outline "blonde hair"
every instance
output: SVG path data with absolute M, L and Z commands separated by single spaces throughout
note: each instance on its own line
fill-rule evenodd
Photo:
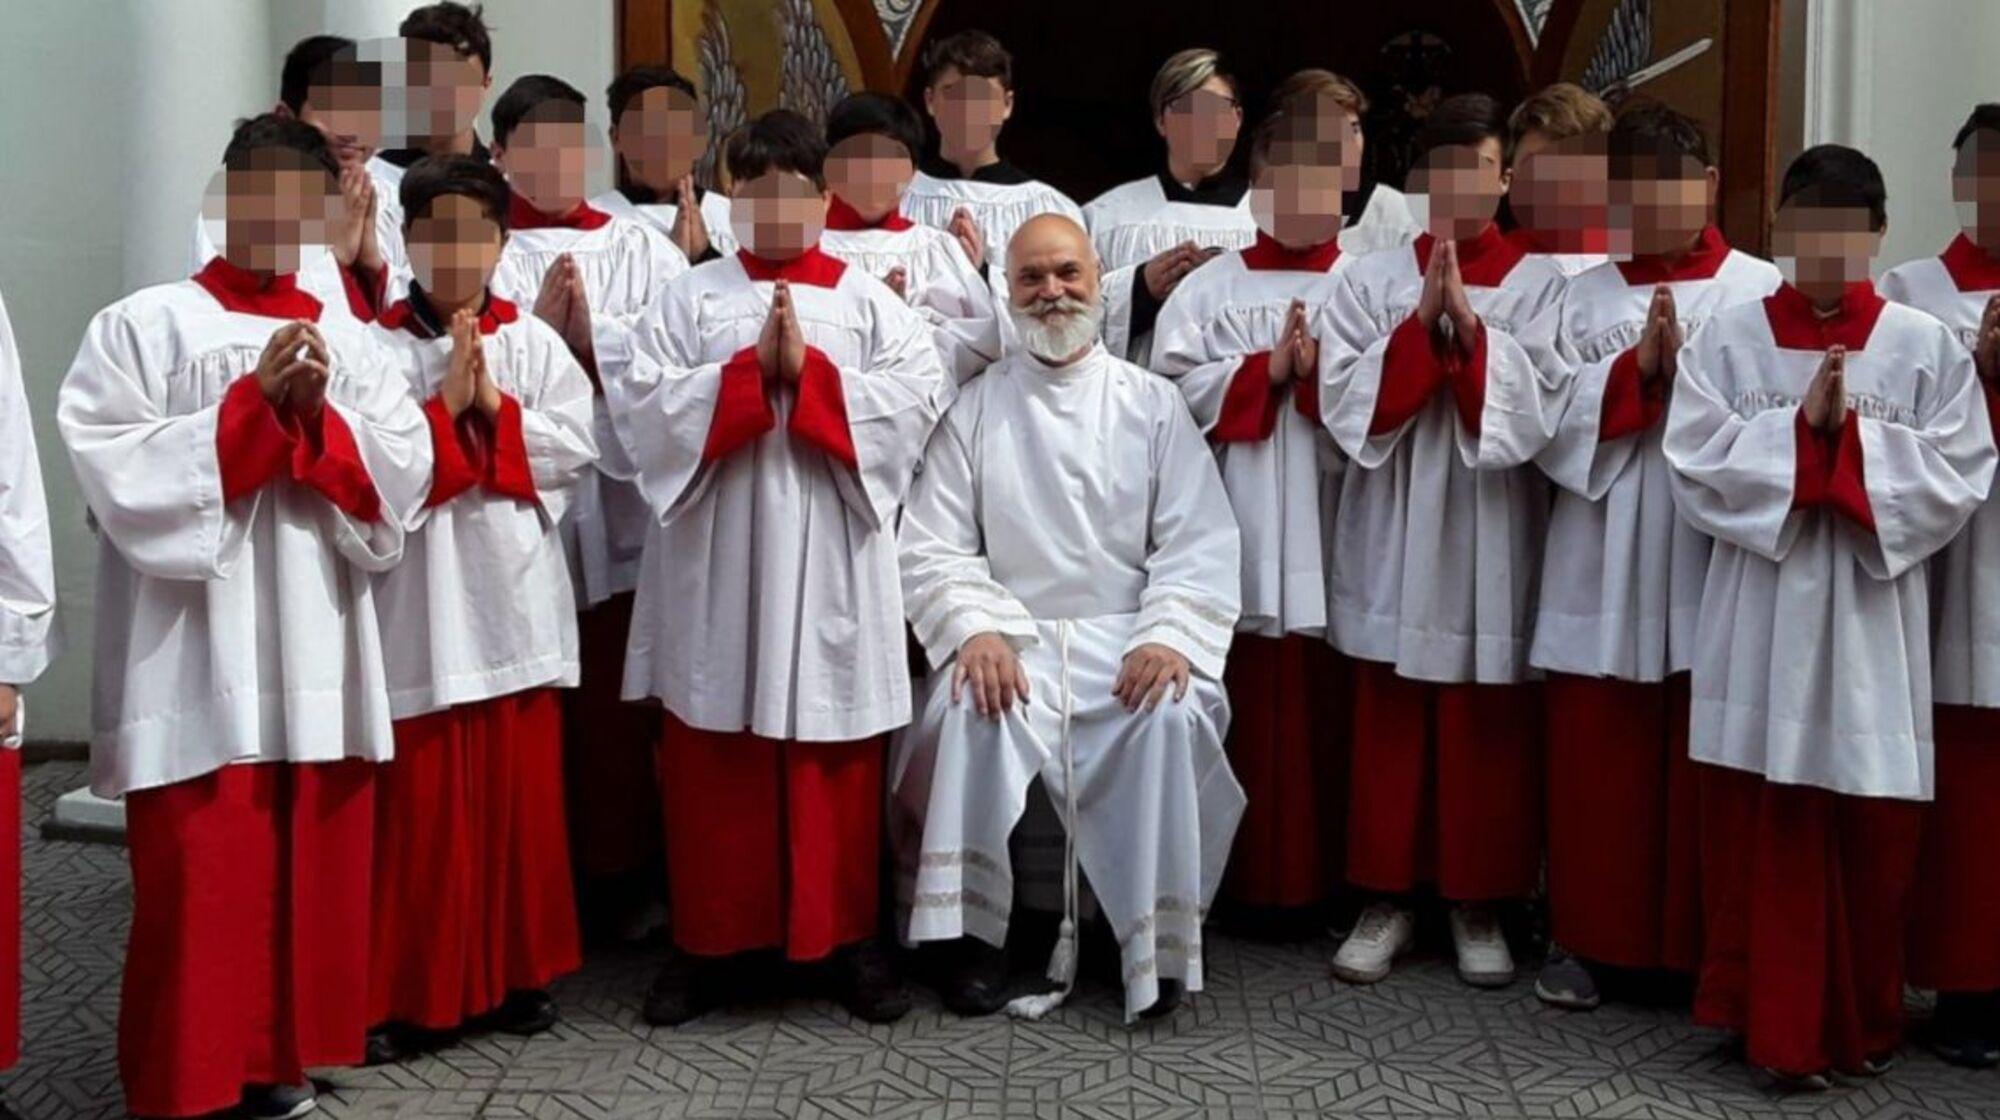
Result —
M 1368 106 L 1367 97 L 1354 82 L 1330 70 L 1315 68 L 1299 70 L 1284 79 L 1272 93 L 1271 104 L 1274 109 L 1296 108 L 1295 102 L 1324 95 L 1359 119 L 1365 116 Z
M 1608 133 L 1614 122 L 1614 114 L 1602 99 L 1573 83 L 1561 82 L 1546 87 L 1527 98 L 1514 108 L 1507 121 L 1508 137 L 1506 154 L 1509 164 L 1522 138 L 1533 132 L 1539 132 L 1553 140 L 1563 140 L 1592 133 Z
M 1234 78 L 1223 70 L 1220 54 L 1209 48 L 1190 48 L 1179 51 L 1167 59 L 1155 74 L 1149 90 L 1149 101 L 1154 118 L 1162 116 L 1171 102 L 1200 88 L 1213 78 L 1219 77 L 1230 86 L 1233 96 L 1236 86 Z

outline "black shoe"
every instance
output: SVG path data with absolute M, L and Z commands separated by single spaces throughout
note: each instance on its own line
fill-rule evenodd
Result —
M 1182 1001 L 1186 989 L 1182 981 L 1163 978 L 1159 983 L 1159 995 L 1155 1002 L 1139 1013 L 1139 1018 L 1147 1020 L 1163 1018 L 1173 1013 Z
M 294 1120 L 314 1111 L 317 1107 L 316 1092 L 309 1082 L 298 1086 L 251 1085 L 245 1087 L 238 1108 L 242 1115 L 252 1120 Z
M 676 951 L 657 975 L 647 993 L 642 1009 L 642 1018 L 651 1025 L 669 1027 L 682 1025 L 725 1003 L 726 985 L 722 978 L 725 965 L 723 959 L 697 958 Z
M 367 1068 L 400 1063 L 410 1056 L 401 1045 L 401 1032 L 386 1024 L 369 1029 L 367 1034 L 362 1065 Z
M 2000 1020 L 1994 1018 L 1994 1009 L 2000 1002 L 1994 996 L 1984 993 L 1940 992 L 1934 1016 L 1922 1034 L 1923 1043 L 1945 1062 L 1962 1068 L 1983 1069 L 2000 1064 L 2000 1038 L 1995 1037 Z
M 959 1016 L 977 1017 L 994 1014 L 1005 1006 L 1010 996 L 1008 957 L 1004 950 L 995 948 L 974 937 L 966 937 L 948 946 L 950 962 L 945 973 L 940 979 L 939 994 L 946 1007 Z
M 869 1023 L 890 1023 L 902 1018 L 910 1009 L 909 994 L 891 963 L 888 953 L 871 941 L 838 952 L 834 963 L 839 1002 L 855 1017 Z
M 501 1005 L 482 1019 L 482 1029 L 520 1036 L 529 1036 L 545 1032 L 555 1026 L 561 1017 L 555 1002 L 547 992 L 540 990 L 517 990 L 508 993 Z

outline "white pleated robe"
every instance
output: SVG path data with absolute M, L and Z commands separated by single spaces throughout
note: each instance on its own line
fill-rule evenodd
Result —
M 4 303 L 0 303 L 0 683 L 21 686 L 34 681 L 59 652 L 62 636 L 57 623 L 57 596 L 52 557 L 51 533 L 34 430 L 13 331 Z
M 916 224 L 904 229 L 827 229 L 821 236 L 821 250 L 879 279 L 900 266 L 905 272 L 905 301 L 930 325 L 933 342 L 943 366 L 960 385 L 982 372 L 1000 353 L 1000 311 L 991 288 L 973 267 L 955 238 L 934 227 Z
M 903 215 L 920 224 L 946 230 L 956 210 L 965 208 L 982 233 L 986 249 L 985 279 L 1001 312 L 999 323 L 1003 350 L 1011 348 L 1015 340 L 1012 322 L 1004 313 L 1008 298 L 1006 251 L 1013 234 L 1029 219 L 1044 213 L 1062 214 L 1085 227 L 1085 218 L 1076 203 L 1056 188 L 1040 181 L 996 182 L 962 178 L 944 178 L 918 171 L 899 203 Z M 999 166 L 1011 176 L 1018 173 L 1004 163 Z
M 674 203 L 633 203 L 621 190 L 613 189 L 591 198 L 590 205 L 614 217 L 643 222 L 670 239 L 678 214 L 678 205 Z M 731 200 L 727 194 L 716 190 L 702 190 L 700 194 L 699 208 L 712 250 L 719 256 L 733 255 L 739 247 L 731 223 Z

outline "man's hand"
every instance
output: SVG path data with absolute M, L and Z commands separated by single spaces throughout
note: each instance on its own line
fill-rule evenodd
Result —
M 781 377 L 789 383 L 796 384 L 802 376 L 807 347 L 797 316 L 792 294 L 786 281 L 778 280 L 774 287 L 773 309 L 779 317 L 778 358 Z
M 2000 390 L 2000 293 L 1989 299 L 1983 312 L 1974 348 L 1975 368 L 1983 383 L 1996 390 Z
M 691 263 L 708 253 L 710 240 L 704 215 L 700 211 L 697 194 L 691 175 L 684 175 L 677 184 L 677 211 L 669 235 L 674 244 L 681 250 Z
M 19 692 L 14 685 L 0 683 L 0 741 L 4 741 L 18 734 Z
M 567 340 L 572 289 L 568 279 L 568 269 L 573 263 L 565 253 L 556 259 L 545 273 L 533 305 L 533 314 L 553 328 Z
M 1801 409 L 1809 426 L 1822 432 L 1837 431 L 1846 420 L 1847 404 L 1844 380 L 1845 348 L 1836 344 L 1828 350 L 1807 390 Z
M 1029 700 L 1029 681 L 1012 646 L 998 633 L 986 632 L 967 639 L 956 654 L 952 684 L 952 702 L 959 703 L 963 693 L 969 691 L 980 714 L 998 720 L 1017 700 L 1024 704 Z
M 976 271 L 986 266 L 986 250 L 983 234 L 967 209 L 961 207 L 955 210 L 947 226 L 947 231 L 956 239 Z
M 286 381 L 297 370 L 299 357 L 305 349 L 305 328 L 310 325 L 303 319 L 286 323 L 273 332 L 260 356 L 254 373 L 261 391 L 267 400 L 275 406 L 284 399 Z
M 340 200 L 329 239 L 329 245 L 338 263 L 344 267 L 358 266 L 370 272 L 379 272 L 384 266 L 376 230 L 376 191 L 372 177 L 361 166 L 346 166 L 339 174 Z
M 907 270 L 899 265 L 891 268 L 883 278 L 884 283 L 899 297 L 907 301 L 909 297 L 908 293 Z
M 1185 241 L 1152 257 L 1142 268 L 1144 283 L 1155 300 L 1164 300 L 1184 277 L 1208 257 L 1193 241 Z
M 1131 712 L 1155 709 L 1171 685 L 1176 703 L 1185 698 L 1190 679 L 1190 667 L 1186 658 L 1164 645 L 1149 643 L 1135 648 L 1125 656 L 1113 688 L 1113 695 Z
M 474 403 L 479 391 L 478 370 L 482 358 L 477 313 L 469 309 L 461 309 L 453 315 L 447 328 L 452 345 L 446 372 L 439 389 L 439 395 L 449 415 L 455 419 Z
M 1441 290 L 1444 312 L 1451 320 L 1456 338 L 1462 351 L 1468 354 L 1472 353 L 1479 327 L 1479 318 L 1470 303 L 1458 264 L 1455 242 L 1444 242 L 1439 246 L 1445 256 L 1441 280 Z

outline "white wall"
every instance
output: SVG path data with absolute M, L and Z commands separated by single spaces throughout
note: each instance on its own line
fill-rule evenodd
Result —
M 0 285 L 20 344 L 56 532 L 57 574 L 70 650 L 29 693 L 38 740 L 86 739 L 95 543 L 85 528 L 82 502 L 52 424 L 56 391 L 90 314 L 139 285 L 182 273 L 191 223 L 232 121 L 275 103 L 278 61 L 293 41 L 320 30 L 360 37 L 388 35 L 415 0 L 7 0 L 0 44 Z M 539 71 L 563 76 L 588 93 L 597 109 L 615 60 L 613 0 L 489 0 L 486 14 L 496 29 L 496 92 L 516 75 Z

